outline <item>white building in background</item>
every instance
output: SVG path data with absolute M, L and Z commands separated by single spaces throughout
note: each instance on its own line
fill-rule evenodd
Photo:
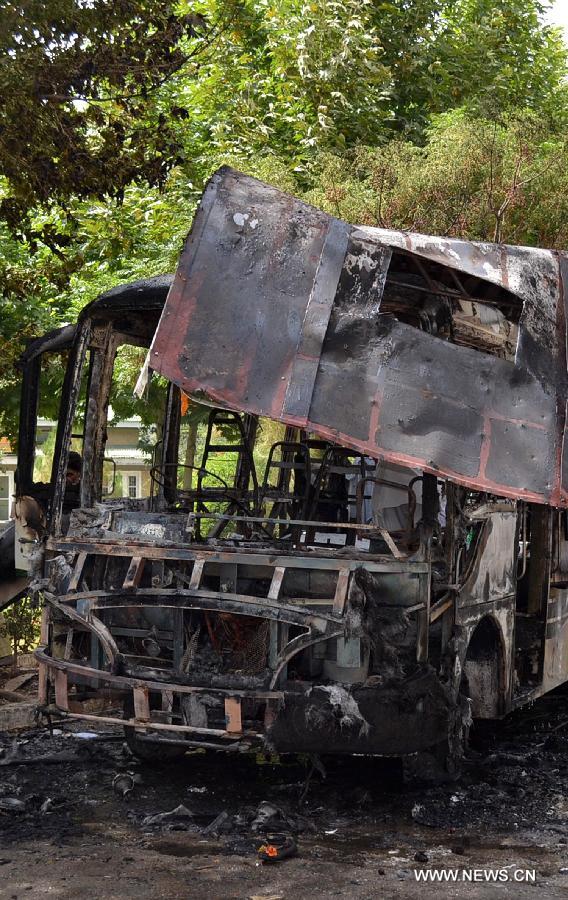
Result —
M 134 417 L 111 425 L 109 421 L 105 458 L 109 461 L 105 466 L 105 473 L 109 495 L 116 497 L 138 498 L 149 495 L 151 456 L 139 446 L 142 425 L 139 417 Z M 0 523 L 9 520 L 14 490 L 14 480 L 17 458 L 6 438 L 0 438 Z M 57 422 L 40 418 L 38 422 L 36 457 L 36 480 L 47 480 L 50 467 L 50 458 L 53 451 L 53 439 Z M 80 446 L 76 446 L 74 441 L 74 448 L 80 452 Z

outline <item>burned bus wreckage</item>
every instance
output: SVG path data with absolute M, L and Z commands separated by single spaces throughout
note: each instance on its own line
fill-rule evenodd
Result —
M 545 250 L 478 244 L 346 224 L 248 176 L 223 168 L 206 187 L 175 275 L 119 287 L 85 308 L 76 326 L 34 343 L 25 355 L 17 494 L 16 550 L 45 605 L 40 650 L 40 703 L 49 714 L 121 723 L 136 754 L 175 754 L 190 748 L 409 756 L 427 750 L 457 753 L 471 717 L 496 718 L 568 679 L 568 473 L 565 452 L 566 363 L 565 256 Z M 117 349 L 130 345 L 148 350 L 138 394 L 160 387 L 159 429 L 146 498 L 111 497 L 106 475 L 113 462 L 105 441 Z M 42 361 L 55 347 L 69 352 L 50 484 L 33 481 L 33 436 Z M 209 407 L 200 461 L 188 462 L 183 447 L 184 424 L 195 403 Z M 65 483 L 72 438 L 81 443 L 82 477 L 75 488 Z M 269 433 L 275 437 L 262 458 L 258 440 Z M 95 697 L 108 699 L 108 708 L 92 712 Z

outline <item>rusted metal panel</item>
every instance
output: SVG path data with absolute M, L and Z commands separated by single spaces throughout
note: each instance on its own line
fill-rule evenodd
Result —
M 229 734 L 242 734 L 242 714 L 240 698 L 232 697 L 227 697 L 224 702 L 226 722 L 226 729 Z
M 543 672 L 543 683 L 548 690 L 565 682 L 568 677 L 568 590 L 561 586 L 552 586 L 548 603 L 545 648 Z
M 473 606 L 496 601 L 501 598 L 514 596 L 516 576 L 515 568 L 517 555 L 515 545 L 515 537 L 517 526 L 516 512 L 512 510 L 507 513 L 496 513 L 484 522 L 480 536 L 480 545 L 473 564 L 457 598 L 457 609 L 460 620 L 462 615 L 466 617 L 470 614 Z
M 344 568 L 339 571 L 333 603 L 333 611 L 335 615 L 342 615 L 347 597 L 347 592 L 349 584 L 350 573 L 348 569 Z
M 348 239 L 348 230 L 344 223 L 331 219 L 319 262 L 319 266 L 314 278 L 312 291 L 308 299 L 299 342 L 296 351 L 281 414 L 286 420 L 304 424 L 308 422 L 314 386 L 318 370 L 324 341 L 331 314 L 337 287 L 344 263 Z
M 149 689 L 145 684 L 144 686 L 138 686 L 133 688 L 133 698 L 135 719 L 142 721 L 150 721 Z M 56 678 L 59 673 L 58 671 L 56 674 Z
M 78 590 L 88 556 L 84 551 L 78 554 L 74 567 L 69 583 L 68 588 L 69 591 Z
M 55 675 L 55 697 L 57 706 L 64 710 L 69 710 L 68 689 L 68 682 L 67 673 L 63 670 L 56 670 Z
M 252 411 L 274 409 L 281 414 L 297 352 L 303 336 L 302 326 L 322 255 L 332 224 L 330 216 L 309 209 L 298 200 L 282 195 L 277 215 L 267 222 L 266 211 L 273 203 L 273 189 L 259 182 L 227 173 L 227 179 L 213 179 L 206 189 L 189 238 L 186 244 L 150 355 L 150 364 L 153 369 L 162 368 L 162 357 L 175 358 L 177 376 L 187 384 L 240 409 L 244 404 Z M 190 332 L 193 340 L 186 342 L 185 337 Z
M 145 558 L 140 556 L 136 556 L 132 558 L 125 578 L 122 587 L 127 590 L 139 587 L 145 566 Z
M 371 228 L 351 227 L 258 181 L 224 167 L 210 180 L 189 236 L 150 353 L 150 365 L 190 393 L 210 401 L 312 429 L 325 437 L 373 456 L 447 476 L 465 485 L 502 495 L 567 506 L 568 494 L 562 481 L 566 392 L 565 313 L 561 270 L 566 264 L 563 255 L 551 251 L 473 243 Z M 417 261 L 415 266 L 445 267 L 466 294 L 468 284 L 506 292 L 519 303 L 517 352 L 514 361 L 452 343 L 381 312 L 381 302 L 393 254 Z

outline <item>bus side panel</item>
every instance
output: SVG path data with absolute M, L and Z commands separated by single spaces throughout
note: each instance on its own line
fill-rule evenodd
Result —
M 547 619 L 544 664 L 543 690 L 548 691 L 568 680 L 568 588 L 562 588 L 551 585 L 547 611 Z

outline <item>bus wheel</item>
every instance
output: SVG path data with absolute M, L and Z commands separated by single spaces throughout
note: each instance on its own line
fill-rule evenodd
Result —
M 412 784 L 431 785 L 447 783 L 457 780 L 461 773 L 461 758 L 451 746 L 451 742 L 445 739 L 425 750 L 421 751 L 403 757 L 403 774 L 405 782 Z
M 425 750 L 403 757 L 403 769 L 405 780 L 411 782 L 435 784 L 451 782 L 459 779 L 462 774 L 464 759 L 468 747 L 469 735 L 469 730 L 472 723 L 471 712 L 471 702 L 466 692 L 460 692 L 449 723 L 448 736 Z

